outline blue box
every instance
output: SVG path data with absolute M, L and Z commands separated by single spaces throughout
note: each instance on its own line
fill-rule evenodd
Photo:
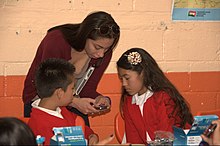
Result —
M 79 145 L 86 146 L 86 141 L 84 137 L 83 130 L 82 132 L 82 127 L 80 126 L 74 126 L 70 127 L 54 127 L 53 130 L 55 135 L 51 138 L 50 143 L 50 145 L 67 146 L 74 145 L 78 146 Z
M 202 140 L 201 135 L 205 130 L 211 123 L 213 120 L 217 120 L 219 117 L 216 115 L 204 115 L 202 116 L 194 116 L 194 123 L 193 123 L 191 128 L 188 132 L 184 132 L 184 130 L 180 128 L 173 126 L 174 134 L 175 140 L 174 138 L 173 146 L 178 145 L 199 145 L 199 144 Z

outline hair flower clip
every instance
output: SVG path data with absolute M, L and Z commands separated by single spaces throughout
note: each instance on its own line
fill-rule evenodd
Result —
M 132 52 L 128 54 L 127 57 L 129 63 L 133 65 L 137 65 L 137 64 L 142 62 L 142 60 L 141 55 L 137 52 Z

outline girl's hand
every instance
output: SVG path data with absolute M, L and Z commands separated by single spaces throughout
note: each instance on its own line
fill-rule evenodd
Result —
M 99 138 L 98 137 L 96 134 L 92 134 L 89 136 L 88 145 L 94 145 L 98 143 L 99 142 Z
M 114 138 L 114 135 L 113 134 L 106 138 L 98 142 L 98 138 L 97 135 L 93 134 L 92 133 L 92 137 L 89 138 L 89 144 L 90 146 L 93 145 L 93 146 L 96 145 L 102 145 L 102 146 L 107 144 L 111 142 Z

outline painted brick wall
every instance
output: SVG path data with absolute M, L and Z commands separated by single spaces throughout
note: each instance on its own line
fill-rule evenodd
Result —
M 166 73 L 166 75 L 174 84 L 179 90 L 188 102 L 194 115 L 199 111 L 202 111 L 218 109 L 220 108 L 220 85 L 219 87 L 220 79 L 220 72 L 194 72 L 190 73 L 184 72 Z M 99 91 L 105 95 L 109 96 L 112 100 L 112 107 L 110 112 L 102 116 L 90 117 L 91 126 L 94 130 L 96 132 L 100 135 L 100 140 L 106 137 L 112 133 L 114 133 L 114 118 L 117 112 L 119 112 L 120 87 L 121 85 L 118 79 L 117 74 L 113 73 L 111 74 L 105 74 L 102 79 L 98 87 L 98 91 Z M 23 105 L 21 97 L 21 93 L 23 86 L 23 82 L 26 76 L 8 76 L 6 77 L 0 77 L 0 85 L 2 85 L 0 89 L 0 116 L 10 116 L 21 117 L 23 114 Z M 111 143 L 117 143 L 116 139 Z
M 220 108 L 220 26 L 220 22 L 174 22 L 171 20 L 172 0 L 106 0 L 104 1 L 98 0 L 20 0 L 1 0 L 0 3 L 0 116 L 14 116 L 19 117 L 23 115 L 23 104 L 21 98 L 24 80 L 39 43 L 45 35 L 47 29 L 53 26 L 66 23 L 80 23 L 86 15 L 92 11 L 99 10 L 110 12 L 121 27 L 121 38 L 108 68 L 99 85 L 98 90 L 102 93 L 110 96 L 113 102 L 111 112 L 103 116 L 95 117 L 90 117 L 92 128 L 103 138 L 113 132 L 113 120 L 118 108 L 120 93 L 120 83 L 117 77 L 115 63 L 122 53 L 126 50 L 132 47 L 141 47 L 146 49 L 156 59 L 158 63 L 169 78 L 178 88 L 190 104 L 193 114 L 201 110 L 210 110 Z M 118 143 L 115 139 L 112 143 Z

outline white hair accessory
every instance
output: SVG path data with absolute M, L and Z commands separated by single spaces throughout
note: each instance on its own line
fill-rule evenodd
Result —
M 127 56 L 126 54 L 129 63 L 133 65 L 137 65 L 137 64 L 142 62 L 142 60 L 141 55 L 137 52 L 133 52 L 129 53 Z

